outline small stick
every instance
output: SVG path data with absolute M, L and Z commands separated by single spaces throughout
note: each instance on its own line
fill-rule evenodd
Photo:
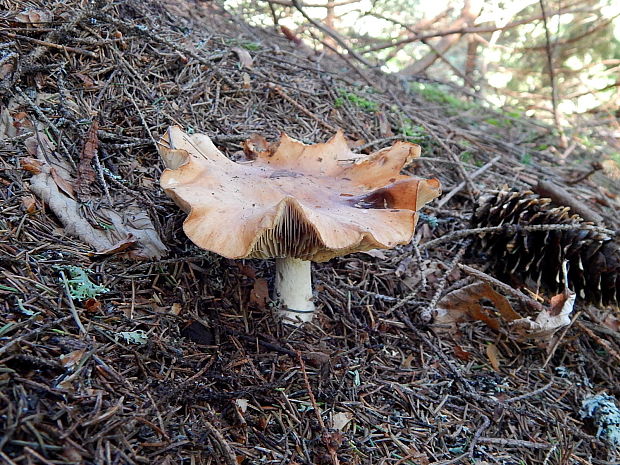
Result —
M 18 337 L 14 338 L 4 346 L 0 347 L 0 355 L 6 352 L 13 346 L 20 342 L 38 334 L 50 328 L 51 327 L 64 322 L 72 318 L 72 316 L 70 315 L 52 321 L 43 325 L 24 334 Z
M 206 419 L 202 419 L 203 424 L 208 431 L 211 436 L 216 440 L 219 447 L 227 465 L 237 465 L 236 455 L 220 431 Z
M 542 369 L 545 369 L 548 364 L 555 353 L 561 342 L 564 338 L 569 329 L 571 328 L 580 315 L 581 315 L 582 311 L 578 311 L 571 319 L 570 324 L 564 327 L 558 337 L 553 341 L 553 345 L 547 348 L 548 354 L 546 359 L 542 366 Z
M 616 360 L 620 362 L 620 355 L 611 345 L 608 341 L 604 340 L 597 335 L 589 328 L 580 322 L 577 322 L 575 325 L 585 332 L 600 345 L 604 347 Z
M 481 271 L 463 264 L 459 264 L 458 267 L 468 274 L 499 288 L 505 292 L 510 294 L 522 302 L 540 312 L 545 310 L 545 308 L 542 304 L 518 290 L 496 279 Z
M 551 198 L 556 203 L 560 205 L 565 205 L 571 208 L 572 211 L 580 216 L 587 221 L 589 221 L 600 224 L 604 224 L 604 219 L 590 207 L 575 198 L 575 196 L 560 186 L 548 180 L 539 180 L 537 185 L 532 188 L 538 194 L 542 196 Z
M 14 39 L 30 41 L 36 44 L 69 52 L 72 52 L 88 56 L 92 58 L 97 58 L 98 55 L 94 52 L 78 48 L 67 46 L 57 44 L 43 40 L 33 38 L 26 36 L 5 31 L 0 31 L 0 33 L 6 36 Z
M 66 277 L 63 271 L 59 271 L 61 276 L 64 284 L 65 292 L 69 302 L 71 313 L 79 329 L 82 334 L 86 334 L 87 332 L 80 319 L 76 308 L 73 302 L 73 298 L 71 295 L 68 282 Z
M 469 241 L 466 241 L 457 252 L 448 267 L 441 279 L 436 289 L 432 299 L 428 306 L 422 309 L 420 316 L 423 321 L 428 322 L 431 320 L 433 311 L 434 311 L 444 289 L 447 283 L 447 277 L 456 267 L 458 265 L 469 245 Z M 416 294 L 412 293 L 385 313 L 388 315 L 393 311 L 399 308 L 401 303 Z
M 297 357 L 300 364 L 306 387 L 311 403 L 316 414 L 319 425 L 322 431 L 322 437 L 324 444 L 330 455 L 333 465 L 340 465 L 336 450 L 328 444 L 329 437 L 327 429 L 323 420 L 318 406 L 309 382 L 304 362 L 302 357 L 301 352 L 297 351 Z
M 436 208 L 441 208 L 468 184 L 464 181 L 463 181 L 452 189 L 447 195 L 443 196 L 437 204 Z M 501 159 L 501 156 L 498 156 L 493 159 L 469 175 L 470 179 L 472 180 L 479 176 L 493 166 L 497 161 Z
M 586 224 L 554 224 L 534 225 L 522 226 L 518 224 L 505 224 L 500 226 L 467 229 L 453 232 L 438 238 L 419 245 L 420 250 L 424 250 L 445 242 L 449 242 L 454 240 L 473 235 L 492 233 L 511 233 L 515 234 L 519 232 L 536 232 L 556 230 L 564 231 L 569 230 L 575 230 L 580 229 L 596 231 L 613 237 L 618 233 L 612 230 Z
M 549 449 L 553 447 L 552 445 L 548 444 L 516 439 L 494 438 L 482 437 L 477 441 L 482 444 L 487 444 L 510 447 L 520 447 L 538 449 Z
M 530 392 L 517 396 L 503 400 L 504 403 L 511 403 L 530 398 L 535 396 L 545 391 L 553 385 L 553 382 L 550 382 L 540 388 Z
M 478 428 L 473 437 L 468 450 L 468 454 L 470 458 L 474 458 L 474 451 L 475 447 L 479 441 L 480 437 L 485 430 L 489 427 L 491 423 L 489 418 L 485 415 L 481 415 L 483 419 L 482 425 Z
M 273 90 L 277 93 L 283 98 L 290 103 L 295 107 L 321 125 L 333 132 L 337 132 L 339 130 L 322 120 L 285 93 L 281 87 L 273 83 L 269 83 L 268 87 Z

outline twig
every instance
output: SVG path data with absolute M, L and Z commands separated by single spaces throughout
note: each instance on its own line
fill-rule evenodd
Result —
M 54 320 L 28 332 L 12 339 L 12 340 L 5 345 L 0 348 L 0 355 L 8 351 L 12 347 L 20 342 L 28 339 L 33 336 L 35 336 L 51 327 L 64 322 L 72 318 L 72 315 L 68 315 Z
M 75 306 L 73 302 L 73 298 L 71 295 L 68 282 L 66 277 L 63 271 L 59 271 L 64 285 L 65 292 L 69 303 L 71 313 L 74 320 L 79 329 L 82 334 L 86 334 L 87 332 L 80 319 L 79 315 Z
M 97 58 L 98 55 L 94 52 L 78 48 L 67 46 L 61 45 L 44 40 L 37 39 L 30 37 L 5 31 L 0 31 L 0 33 L 6 36 L 14 39 L 30 41 L 30 42 L 47 47 L 62 50 L 68 52 L 72 52 L 88 56 L 92 58 Z
M 463 181 L 458 185 L 456 186 L 437 203 L 436 208 L 441 208 L 453 197 L 465 187 L 467 183 Z M 470 180 L 474 179 L 486 171 L 494 165 L 497 161 L 501 159 L 501 156 L 496 156 L 496 157 L 475 171 L 469 175 Z
M 465 27 L 459 27 L 436 32 L 432 32 L 424 34 L 414 34 L 402 39 L 393 42 L 376 45 L 368 48 L 363 51 L 364 54 L 398 46 L 407 44 L 413 42 L 439 37 L 456 34 L 476 34 L 507 30 L 542 19 L 542 15 L 540 15 L 516 21 L 500 27 L 495 26 Z M 573 10 L 560 10 L 551 13 L 549 17 L 555 16 L 561 14 L 569 14 Z
M 297 358 L 301 369 L 308 394 L 322 432 L 321 436 L 324 444 L 334 465 L 339 465 L 340 463 L 337 455 L 337 451 L 330 443 L 329 445 L 330 434 L 327 429 L 323 420 L 317 403 L 310 385 L 304 361 L 301 355 L 301 352 L 297 351 Z
M 606 351 L 610 353 L 619 363 L 620 361 L 620 354 L 613 348 L 609 342 L 603 339 L 598 336 L 589 328 L 585 325 L 578 321 L 575 325 L 585 332 L 600 345 L 604 347 Z
M 310 17 L 304 10 L 299 0 L 291 0 L 296 9 L 303 15 L 305 19 L 313 25 L 324 33 L 331 37 L 344 49 L 352 56 L 366 66 L 370 68 L 374 68 L 375 66 L 359 54 L 349 47 L 339 34 L 332 30 L 326 26 Z
M 204 426 L 215 441 L 217 441 L 217 445 L 218 445 L 227 465 L 239 465 L 236 459 L 236 455 L 224 437 L 218 429 L 205 418 L 203 417 L 202 421 Z
M 423 321 L 427 322 L 431 320 L 434 311 L 444 289 L 447 283 L 447 278 L 457 266 L 465 253 L 465 252 L 469 246 L 469 241 L 465 241 L 461 246 L 448 266 L 441 279 L 435 289 L 435 292 L 431 301 L 426 307 L 421 310 L 420 317 Z M 400 306 L 400 302 L 385 313 L 388 315 Z M 415 294 L 410 294 L 407 298 L 408 298 Z
M 550 388 L 553 384 L 553 382 L 550 382 L 540 388 L 530 392 L 517 396 L 503 400 L 504 403 L 511 403 L 530 398 L 542 393 L 543 392 Z
M 555 125 L 560 135 L 560 143 L 563 148 L 567 148 L 567 139 L 561 126 L 558 105 L 558 90 L 553 62 L 553 58 L 551 42 L 547 21 L 547 16 L 544 4 L 544 0 L 539 0 L 545 33 L 546 47 L 546 51 L 549 70 L 549 74 L 552 91 L 551 97 L 552 101 L 553 115 Z
M 456 240 L 473 235 L 484 234 L 508 233 L 515 234 L 525 232 L 558 231 L 581 230 L 590 230 L 606 234 L 612 237 L 616 236 L 618 232 L 605 228 L 584 224 L 550 224 L 522 226 L 518 224 L 505 224 L 500 226 L 466 229 L 453 232 L 419 245 L 420 250 L 424 250 L 435 247 L 439 244 Z
M 338 129 L 324 121 L 311 112 L 296 101 L 285 93 L 283 89 L 278 85 L 269 82 L 268 87 L 273 90 L 279 95 L 295 107 L 321 125 L 333 132 L 337 132 Z
M 488 444 L 501 446 L 506 447 L 520 447 L 538 449 L 549 449 L 554 446 L 550 444 L 540 443 L 529 441 L 516 439 L 494 438 L 482 437 L 477 441 L 482 444 Z
M 483 421 L 482 425 L 478 428 L 473 437 L 468 450 L 468 454 L 470 458 L 474 459 L 474 451 L 475 447 L 479 441 L 480 437 L 485 430 L 490 426 L 490 419 L 486 415 L 482 415 Z
M 584 219 L 596 223 L 604 223 L 603 217 L 593 211 L 591 207 L 589 207 L 575 198 L 575 196 L 562 187 L 548 180 L 541 179 L 536 186 L 532 189 L 541 196 L 551 198 L 556 204 L 568 206 L 576 213 Z
M 459 268 L 468 274 L 499 288 L 506 293 L 510 294 L 522 302 L 540 312 L 545 310 L 545 308 L 542 304 L 518 290 L 481 271 L 463 264 L 458 264 Z

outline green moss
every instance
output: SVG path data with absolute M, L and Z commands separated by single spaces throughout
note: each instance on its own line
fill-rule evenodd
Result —
M 419 83 L 415 82 L 411 84 L 411 89 L 420 94 L 427 100 L 438 104 L 445 105 L 457 110 L 469 110 L 478 107 L 478 105 L 462 100 L 441 90 L 438 86 L 426 83 Z
M 427 138 L 428 140 L 428 135 L 423 127 L 418 125 L 414 125 L 411 120 L 407 118 L 402 118 L 403 124 L 398 130 L 398 132 L 410 139 L 412 141 L 419 144 L 423 143 Z
M 228 46 L 239 46 L 244 48 L 250 51 L 257 51 L 263 48 L 261 44 L 256 42 L 247 41 L 243 41 L 238 39 L 232 39 L 224 38 L 223 43 Z
M 531 165 L 533 160 L 531 153 L 525 152 L 521 157 L 520 162 L 525 165 Z
M 511 126 L 512 125 L 512 121 L 508 119 L 504 118 L 488 118 L 484 120 L 486 123 L 494 126 L 506 128 Z
M 338 94 L 341 96 L 334 100 L 334 107 L 338 108 L 343 106 L 345 100 L 349 101 L 352 104 L 365 111 L 372 112 L 378 111 L 379 107 L 377 103 L 360 96 L 354 93 L 346 91 L 345 89 L 338 89 Z

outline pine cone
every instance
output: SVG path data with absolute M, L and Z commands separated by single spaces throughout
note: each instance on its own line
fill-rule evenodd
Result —
M 508 225 L 519 225 L 514 227 L 506 226 L 506 231 L 483 234 L 472 244 L 471 250 L 477 253 L 484 253 L 500 279 L 536 286 L 552 293 L 560 293 L 564 288 L 562 266 L 563 260 L 568 260 L 569 271 L 568 275 L 569 287 L 573 289 L 581 300 L 598 305 L 620 305 L 620 246 L 613 238 L 601 232 L 583 227 L 589 225 L 579 215 L 570 214 L 569 207 L 553 207 L 550 199 L 540 197 L 532 192 L 496 191 L 484 196 L 480 199 L 472 217 L 472 228 Z M 522 226 L 557 224 L 575 225 L 575 229 L 565 230 L 523 231 Z

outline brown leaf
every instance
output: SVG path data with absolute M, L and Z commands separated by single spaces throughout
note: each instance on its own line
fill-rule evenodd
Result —
M 39 174 L 41 171 L 41 166 L 44 164 L 35 158 L 29 157 L 24 157 L 19 161 L 22 166 L 22 168 L 30 173 L 35 174 Z
M 82 197 L 89 194 L 92 190 L 92 186 L 96 178 L 96 174 L 92 167 L 92 160 L 96 155 L 98 148 L 99 142 L 97 134 L 98 128 L 98 122 L 94 120 L 87 134 L 84 145 L 80 156 L 80 160 L 77 169 L 77 173 L 76 188 L 78 196 Z
M 240 263 L 242 262 L 235 262 L 241 274 L 251 279 L 255 279 L 256 277 L 256 271 L 252 266 L 245 264 Z
M 182 305 L 179 303 L 173 303 L 171 306 L 170 311 L 169 313 L 173 315 L 177 315 L 177 316 L 181 313 L 182 309 Z
M 83 356 L 87 349 L 79 349 L 66 354 L 61 355 L 60 358 L 61 364 L 66 368 L 71 368 L 79 362 Z
M 88 312 L 92 313 L 96 313 L 100 312 L 102 307 L 101 302 L 94 298 L 89 298 L 83 303 L 84 307 Z
M 81 73 L 73 73 L 74 76 L 81 80 L 84 85 L 85 88 L 91 88 L 96 87 L 96 84 L 94 80 L 89 76 L 85 74 Z
M 500 353 L 496 345 L 492 343 L 489 343 L 486 348 L 486 353 L 489 360 L 492 366 L 495 371 L 499 371 L 500 367 Z
M 36 201 L 33 195 L 28 195 L 23 197 L 22 198 L 22 203 L 25 209 L 28 214 L 32 214 L 35 213 L 36 209 Z
M 0 79 L 3 79 L 13 72 L 15 68 L 15 64 L 18 58 L 14 57 L 13 60 L 8 61 L 1 65 L 0 68 Z
M 332 421 L 331 428 L 336 430 L 343 431 L 350 422 L 355 416 L 350 412 L 346 411 L 347 412 L 341 412 L 337 413 L 332 416 Z
M 456 357 L 462 360 L 468 362 L 471 358 L 471 353 L 466 351 L 461 347 L 459 345 L 455 345 L 453 350 Z
M 243 150 L 246 155 L 247 156 L 252 159 L 256 159 L 259 155 L 270 151 L 270 145 L 266 138 L 258 134 L 254 134 L 243 143 Z
M 239 59 L 239 61 L 242 67 L 248 68 L 252 68 L 253 66 L 253 60 L 248 50 L 244 48 L 240 47 L 235 47 L 231 50 L 236 53 Z
M 535 320 L 528 318 L 522 318 L 512 322 L 511 328 L 524 339 L 538 339 L 548 343 L 557 331 L 571 323 L 571 316 L 574 306 L 576 296 L 574 292 L 566 291 L 551 298 L 551 307 L 543 309 L 537 316 Z
M 61 191 L 71 198 L 75 200 L 75 192 L 72 185 L 67 181 L 59 175 L 55 168 L 51 167 L 50 170 L 50 174 L 55 183 Z
M 301 45 L 302 44 L 302 40 L 290 29 L 288 27 L 284 26 L 280 26 L 281 31 L 285 37 L 289 40 L 293 42 L 297 45 Z
M 137 242 L 133 235 L 129 234 L 127 238 L 116 243 L 112 247 L 102 251 L 94 252 L 89 254 L 89 256 L 100 256 L 113 255 L 121 253 L 135 246 L 136 246 Z
M 42 27 L 43 23 L 47 23 L 51 21 L 53 17 L 52 13 L 46 10 L 34 9 L 30 9 L 22 11 L 15 16 L 15 21 L 27 24 L 36 27 Z
M 256 306 L 261 309 L 265 309 L 266 306 L 269 299 L 269 293 L 267 280 L 263 278 L 259 278 L 255 280 L 252 290 L 250 294 L 250 303 Z
M 453 325 L 454 328 L 456 323 L 470 319 L 478 320 L 483 322 L 496 331 L 500 328 L 500 320 L 491 314 L 491 312 L 484 307 L 482 303 L 485 299 L 491 301 L 498 312 L 503 318 L 509 322 L 521 318 L 519 314 L 513 310 L 507 299 L 495 291 L 489 284 L 481 282 L 477 282 L 456 290 L 449 293 L 440 300 L 437 306 L 437 314 L 435 320 L 436 323 Z
M 556 316 L 560 314 L 569 296 L 567 293 L 561 293 L 551 297 L 550 302 L 549 314 L 552 316 Z

